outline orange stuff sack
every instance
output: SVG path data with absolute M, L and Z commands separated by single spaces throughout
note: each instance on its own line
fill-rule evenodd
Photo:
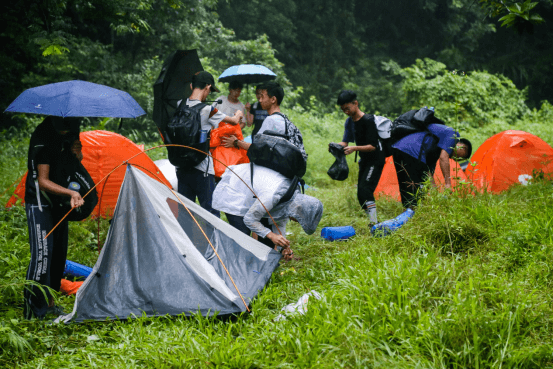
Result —
M 83 283 L 83 281 L 81 281 L 73 282 L 66 279 L 62 279 L 61 282 L 60 292 L 61 292 L 66 295 L 71 295 L 76 294 L 79 288 L 80 288 Z
M 387 197 L 400 201 L 400 197 L 399 186 L 394 162 L 393 161 L 393 157 L 387 157 L 384 168 L 378 185 L 375 190 L 375 198 L 380 199 Z M 457 162 L 452 159 L 449 160 L 450 166 L 451 187 L 456 191 L 461 189 L 466 190 L 463 186 L 459 186 L 460 183 L 467 183 L 467 177 Z M 437 187 L 441 190 L 444 185 L 444 178 L 438 161 L 436 164 L 436 168 L 434 174 L 434 179 Z
M 553 148 L 540 138 L 527 132 L 515 130 L 509 130 L 497 134 L 489 138 L 479 147 L 470 160 L 472 164 L 467 169 L 467 176 L 478 190 L 499 193 L 518 183 L 525 183 L 525 178 L 531 177 L 536 172 L 550 175 L 553 171 Z
M 213 158 L 215 176 L 220 178 L 226 169 L 226 166 L 249 163 L 249 159 L 247 156 L 247 151 L 243 149 L 231 147 L 232 148 L 225 148 L 222 144 L 222 138 L 233 135 L 237 137 L 240 141 L 244 139 L 241 129 L 239 125 L 232 125 L 221 122 L 218 129 L 213 129 L 211 132 L 210 144 L 211 148 L 210 151 Z

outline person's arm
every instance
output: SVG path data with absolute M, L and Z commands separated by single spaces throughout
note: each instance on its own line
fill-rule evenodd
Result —
M 221 140 L 224 147 L 228 148 L 233 147 L 245 149 L 247 151 L 251 145 L 251 144 L 241 140 L 239 140 L 233 135 L 226 137 L 222 137 Z
M 372 145 L 365 145 L 363 146 L 346 146 L 344 150 L 345 155 L 348 155 L 355 151 L 364 152 L 371 152 L 377 149 Z
M 50 165 L 46 164 L 38 164 L 38 181 L 40 189 L 53 194 L 60 196 L 65 196 L 71 198 L 70 202 L 72 207 L 79 207 L 83 205 L 84 201 L 79 193 L 75 191 L 70 190 L 59 185 L 53 182 L 49 179 L 49 175 Z
M 248 102 L 245 106 L 247 112 L 246 117 L 246 122 L 248 127 L 250 127 L 253 123 L 254 119 L 254 115 L 251 112 L 252 105 Z
M 451 188 L 450 168 L 449 155 L 446 151 L 442 149 L 439 159 L 439 165 L 441 170 L 444 177 L 445 187 L 447 188 Z
M 241 120 L 243 116 L 243 112 L 239 110 L 237 110 L 234 115 L 235 116 L 229 117 L 231 116 L 224 116 L 226 117 L 222 119 L 223 122 L 228 123 L 232 125 L 236 125 L 241 123 Z

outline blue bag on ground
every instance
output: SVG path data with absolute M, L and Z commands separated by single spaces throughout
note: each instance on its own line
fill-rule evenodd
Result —
M 324 227 L 321 231 L 321 236 L 326 239 L 330 241 L 340 240 L 344 240 L 349 238 L 355 235 L 355 229 L 351 226 L 344 226 L 340 227 Z
M 375 225 L 371 228 L 371 234 L 378 236 L 385 236 L 398 229 L 402 227 L 408 220 L 410 218 L 414 215 L 414 211 L 411 209 L 407 209 L 406 211 L 399 215 L 395 218 L 379 223 Z
M 92 272 L 92 268 L 69 260 L 66 260 L 65 270 L 65 274 L 68 274 L 77 277 L 82 277 L 87 278 L 90 274 Z

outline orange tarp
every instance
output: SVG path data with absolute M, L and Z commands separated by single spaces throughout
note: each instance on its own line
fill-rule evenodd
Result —
M 471 162 L 477 165 L 467 167 L 467 176 L 474 184 L 477 189 L 498 193 L 507 189 L 514 184 L 520 183 L 519 177 L 526 175 L 531 176 L 534 170 L 542 171 L 547 174 L 553 173 L 553 148 L 540 138 L 527 132 L 515 130 L 509 130 L 497 134 L 491 137 L 482 144 L 471 158 Z
M 118 165 L 139 153 L 144 152 L 142 148 L 123 136 L 112 132 L 98 130 L 80 133 L 80 139 L 83 146 L 82 151 L 84 156 L 82 163 L 96 184 L 100 181 Z M 112 173 L 109 178 L 96 187 L 99 199 L 99 205 L 93 210 L 93 216 L 98 214 L 98 206 L 101 206 L 101 216 L 109 216 L 113 214 L 127 166 L 123 165 Z M 151 177 L 157 179 L 156 176 L 171 188 L 169 183 L 155 164 L 146 154 L 140 154 L 128 162 L 135 165 Z M 14 205 L 20 198 L 23 203 L 25 188 L 26 174 L 23 179 L 16 188 L 14 194 L 7 203 L 6 208 Z M 155 173 L 155 176 L 149 172 Z
M 375 197 L 379 199 L 387 196 L 400 201 L 400 195 L 398 181 L 393 159 L 390 155 L 386 160 L 382 175 L 375 191 Z M 458 163 L 451 159 L 450 160 L 450 175 L 452 188 L 455 188 L 459 182 L 466 182 L 467 179 L 463 171 L 460 167 Z M 439 165 L 439 161 L 437 162 L 434 177 L 436 183 L 439 188 L 443 186 L 444 182 L 444 178 Z
M 84 282 L 82 281 L 73 282 L 66 279 L 62 279 L 61 281 L 60 292 L 61 292 L 66 295 L 71 295 L 76 294 L 78 290 Z

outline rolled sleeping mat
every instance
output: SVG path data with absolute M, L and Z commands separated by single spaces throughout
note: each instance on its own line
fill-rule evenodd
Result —
M 68 274 L 77 277 L 82 277 L 87 278 L 91 273 L 92 272 L 92 268 L 88 267 L 72 261 L 68 260 L 66 260 L 65 269 L 65 274 Z
M 355 235 L 355 229 L 351 226 L 343 226 L 341 227 L 324 227 L 321 231 L 321 236 L 327 240 L 332 241 L 341 240 L 345 240 Z
M 414 211 L 409 208 L 404 212 L 399 215 L 395 218 L 379 223 L 375 225 L 371 228 L 371 234 L 378 236 L 384 236 L 388 235 L 392 232 L 400 228 L 414 215 Z

